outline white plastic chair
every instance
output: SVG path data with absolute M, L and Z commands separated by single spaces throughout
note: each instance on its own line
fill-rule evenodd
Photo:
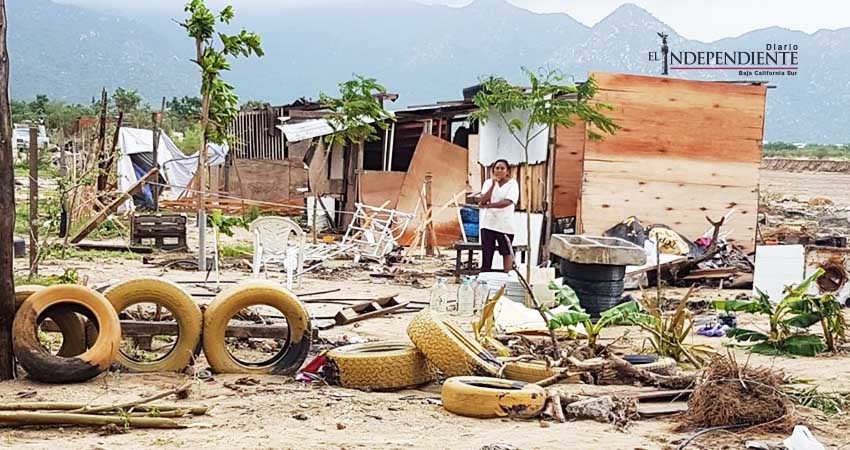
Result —
M 268 277 L 268 263 L 281 263 L 287 274 L 287 287 L 292 290 L 293 280 L 296 274 L 300 274 L 303 270 L 305 245 L 305 235 L 300 226 L 288 218 L 268 216 L 259 218 L 252 222 L 249 229 L 254 235 L 254 251 L 253 266 L 254 278 L 259 278 L 261 267 L 266 266 L 266 277 Z M 295 245 L 289 245 L 290 237 L 294 234 L 297 241 Z

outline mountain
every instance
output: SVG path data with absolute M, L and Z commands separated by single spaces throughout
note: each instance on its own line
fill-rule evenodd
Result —
M 622 5 L 591 28 L 564 14 L 536 14 L 501 0 L 478 0 L 465 7 L 429 6 L 405 0 L 371 0 L 249 12 L 238 12 L 234 24 L 262 34 L 265 58 L 236 61 L 227 76 L 243 99 L 261 99 L 282 104 L 302 96 L 317 98 L 319 92 L 335 93 L 337 84 L 356 73 L 375 77 L 392 91 L 400 93 L 399 106 L 459 98 L 461 89 L 475 83 L 481 75 L 497 74 L 522 83 L 521 68 L 554 67 L 581 81 L 590 70 L 660 75 L 660 63 L 649 61 L 647 53 L 661 47 L 657 32 L 666 32 L 671 50 L 763 50 L 766 43 L 790 43 L 799 45 L 800 68 L 797 76 L 739 76 L 735 71 L 687 71 L 670 75 L 709 80 L 766 80 L 777 87 L 769 91 L 765 139 L 797 142 L 850 143 L 847 127 L 850 104 L 850 77 L 843 66 L 850 55 L 850 28 L 819 31 L 813 34 L 773 27 L 707 43 L 687 39 L 645 10 L 630 4 Z M 89 101 L 103 86 L 136 89 L 153 104 L 160 96 L 193 95 L 197 92 L 197 70 L 190 61 L 194 47 L 176 22 L 185 14 L 176 5 L 173 14 L 138 15 L 129 20 L 112 11 L 95 12 L 46 0 L 8 0 L 9 41 L 12 69 L 12 97 L 30 98 L 39 93 L 68 100 Z

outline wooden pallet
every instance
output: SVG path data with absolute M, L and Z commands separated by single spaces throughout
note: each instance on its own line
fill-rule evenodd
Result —
M 133 243 L 137 245 L 150 245 L 156 248 L 167 250 L 182 250 L 187 248 L 186 228 L 187 220 L 185 214 L 157 214 L 153 215 L 135 215 L 132 220 L 131 233 Z

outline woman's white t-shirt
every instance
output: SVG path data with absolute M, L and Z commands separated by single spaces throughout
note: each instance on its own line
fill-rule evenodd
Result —
M 489 203 L 495 203 L 506 199 L 511 201 L 513 204 L 500 208 L 480 208 L 479 227 L 482 229 L 486 229 L 507 234 L 515 234 L 514 225 L 514 212 L 519 196 L 519 187 L 517 182 L 513 179 L 508 180 L 504 185 L 500 185 L 491 178 L 486 180 L 483 184 L 481 193 L 485 194 L 489 191 L 490 187 L 495 184 Z

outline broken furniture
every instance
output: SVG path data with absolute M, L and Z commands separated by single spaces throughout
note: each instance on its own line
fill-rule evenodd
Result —
M 253 270 L 254 278 L 258 278 L 263 267 L 268 271 L 268 264 L 279 263 L 287 273 L 287 287 L 291 290 L 293 283 L 293 278 L 303 271 L 304 260 L 305 238 L 303 230 L 296 223 L 289 219 L 281 217 L 268 216 L 259 218 L 252 222 L 249 229 L 254 235 L 254 249 Z M 290 239 L 293 234 L 296 240 L 295 245 L 290 245 Z
M 159 249 L 166 250 L 187 250 L 186 229 L 187 219 L 185 214 L 154 214 L 146 215 L 134 215 L 131 224 L 131 236 L 133 244 L 152 246 Z
M 598 317 L 603 312 L 619 304 L 623 293 L 626 266 L 639 266 L 646 263 L 646 253 L 644 249 L 623 239 L 610 237 L 598 237 L 579 235 L 553 235 L 550 244 L 550 252 L 562 258 L 561 271 L 565 284 L 573 288 L 578 296 L 582 307 L 593 317 Z
M 383 261 L 384 257 L 396 247 L 398 241 L 406 231 L 413 215 L 395 210 L 382 207 L 377 207 L 356 203 L 356 210 L 355 215 L 342 240 L 343 245 L 355 244 L 355 262 L 362 257 Z
M 454 276 L 457 282 L 462 275 L 477 275 L 481 272 L 474 259 L 474 252 L 480 252 L 482 247 L 480 242 L 456 242 L 454 246 L 456 253 Z M 519 263 L 526 263 L 528 260 L 528 245 L 512 245 L 514 255 L 519 255 L 520 259 L 514 262 Z M 464 262 L 463 252 L 468 252 Z

